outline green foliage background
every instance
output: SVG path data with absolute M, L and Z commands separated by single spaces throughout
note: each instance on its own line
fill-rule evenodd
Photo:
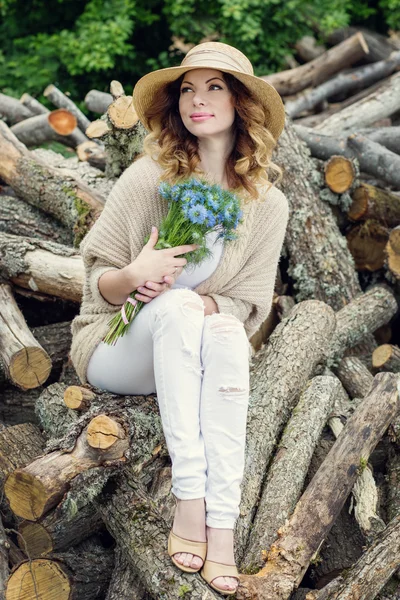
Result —
M 173 35 L 186 42 L 199 43 L 205 36 L 234 45 L 244 52 L 253 63 L 257 75 L 266 74 L 286 67 L 283 57 L 294 52 L 293 46 L 302 35 L 312 33 L 321 41 L 335 28 L 351 24 L 364 25 L 386 34 L 389 28 L 400 29 L 400 0 L 308 0 L 19 0 L 0 0 L 0 91 L 16 97 L 27 91 L 46 103 L 41 95 L 46 85 L 53 83 L 69 94 L 83 108 L 84 95 L 93 88 L 108 92 L 110 80 L 117 79 L 125 86 L 126 93 L 130 94 L 137 79 L 151 70 L 180 64 L 183 56 L 177 49 L 170 50 Z

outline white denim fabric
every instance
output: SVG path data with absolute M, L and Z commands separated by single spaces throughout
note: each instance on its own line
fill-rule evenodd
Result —
M 204 304 L 200 296 L 189 288 L 167 290 L 144 306 L 133 321 L 126 335 L 120 338 L 114 347 L 100 342 L 88 363 L 87 378 L 90 384 L 113 393 L 125 395 L 157 394 L 165 438 L 172 463 L 172 491 L 178 499 L 206 498 L 206 524 L 211 527 L 232 529 L 239 514 L 240 486 L 243 476 L 246 427 L 249 393 L 249 342 L 242 323 L 234 316 L 221 313 L 204 316 Z

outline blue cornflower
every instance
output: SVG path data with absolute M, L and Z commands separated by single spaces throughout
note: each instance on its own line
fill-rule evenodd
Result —
M 213 228 L 216 223 L 216 218 L 214 214 L 209 210 L 207 212 L 207 225 Z
M 197 204 L 193 206 L 188 210 L 188 216 L 192 223 L 196 223 L 200 224 L 204 223 L 205 220 L 207 216 L 207 212 L 206 208 L 202 205 L 201 204 Z
M 162 197 L 166 199 L 168 199 L 170 192 L 170 185 L 166 182 L 162 182 L 159 187 L 159 192 Z

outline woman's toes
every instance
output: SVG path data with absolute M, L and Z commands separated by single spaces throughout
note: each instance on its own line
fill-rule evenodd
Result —
M 200 557 L 194 556 L 192 560 L 190 565 L 191 567 L 196 569 L 201 568 L 203 564 L 203 560 Z
M 236 589 L 238 585 L 237 579 L 229 577 L 225 577 L 221 576 L 214 579 L 213 583 L 218 587 L 223 590 L 232 591 Z
M 173 555 L 175 559 L 179 564 L 183 564 L 184 560 L 184 553 L 177 553 Z
M 190 567 L 191 565 L 191 561 L 193 557 L 193 555 L 192 554 L 184 553 L 183 556 L 184 556 L 184 560 L 183 565 L 187 567 Z

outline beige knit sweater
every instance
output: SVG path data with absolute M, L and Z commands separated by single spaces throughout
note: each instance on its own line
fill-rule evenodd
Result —
M 109 319 L 121 308 L 107 302 L 98 289 L 98 281 L 102 274 L 111 269 L 120 269 L 134 260 L 143 247 L 145 237 L 150 234 L 152 225 L 159 227 L 161 220 L 167 213 L 167 203 L 158 193 L 159 177 L 163 167 L 146 154 L 129 166 L 115 184 L 108 198 L 104 210 L 79 247 L 85 267 L 85 280 L 80 314 L 76 316 L 71 325 L 72 335 L 71 359 L 82 383 L 86 383 L 86 371 L 91 354 L 107 332 Z M 287 225 L 289 209 L 287 200 L 283 193 L 274 187 L 258 199 L 242 205 L 244 214 L 243 223 L 237 227 L 238 239 L 225 242 L 222 257 L 216 269 L 211 276 L 194 289 L 197 294 L 212 296 L 221 312 L 235 315 L 244 325 L 249 339 L 270 313 L 278 264 Z

